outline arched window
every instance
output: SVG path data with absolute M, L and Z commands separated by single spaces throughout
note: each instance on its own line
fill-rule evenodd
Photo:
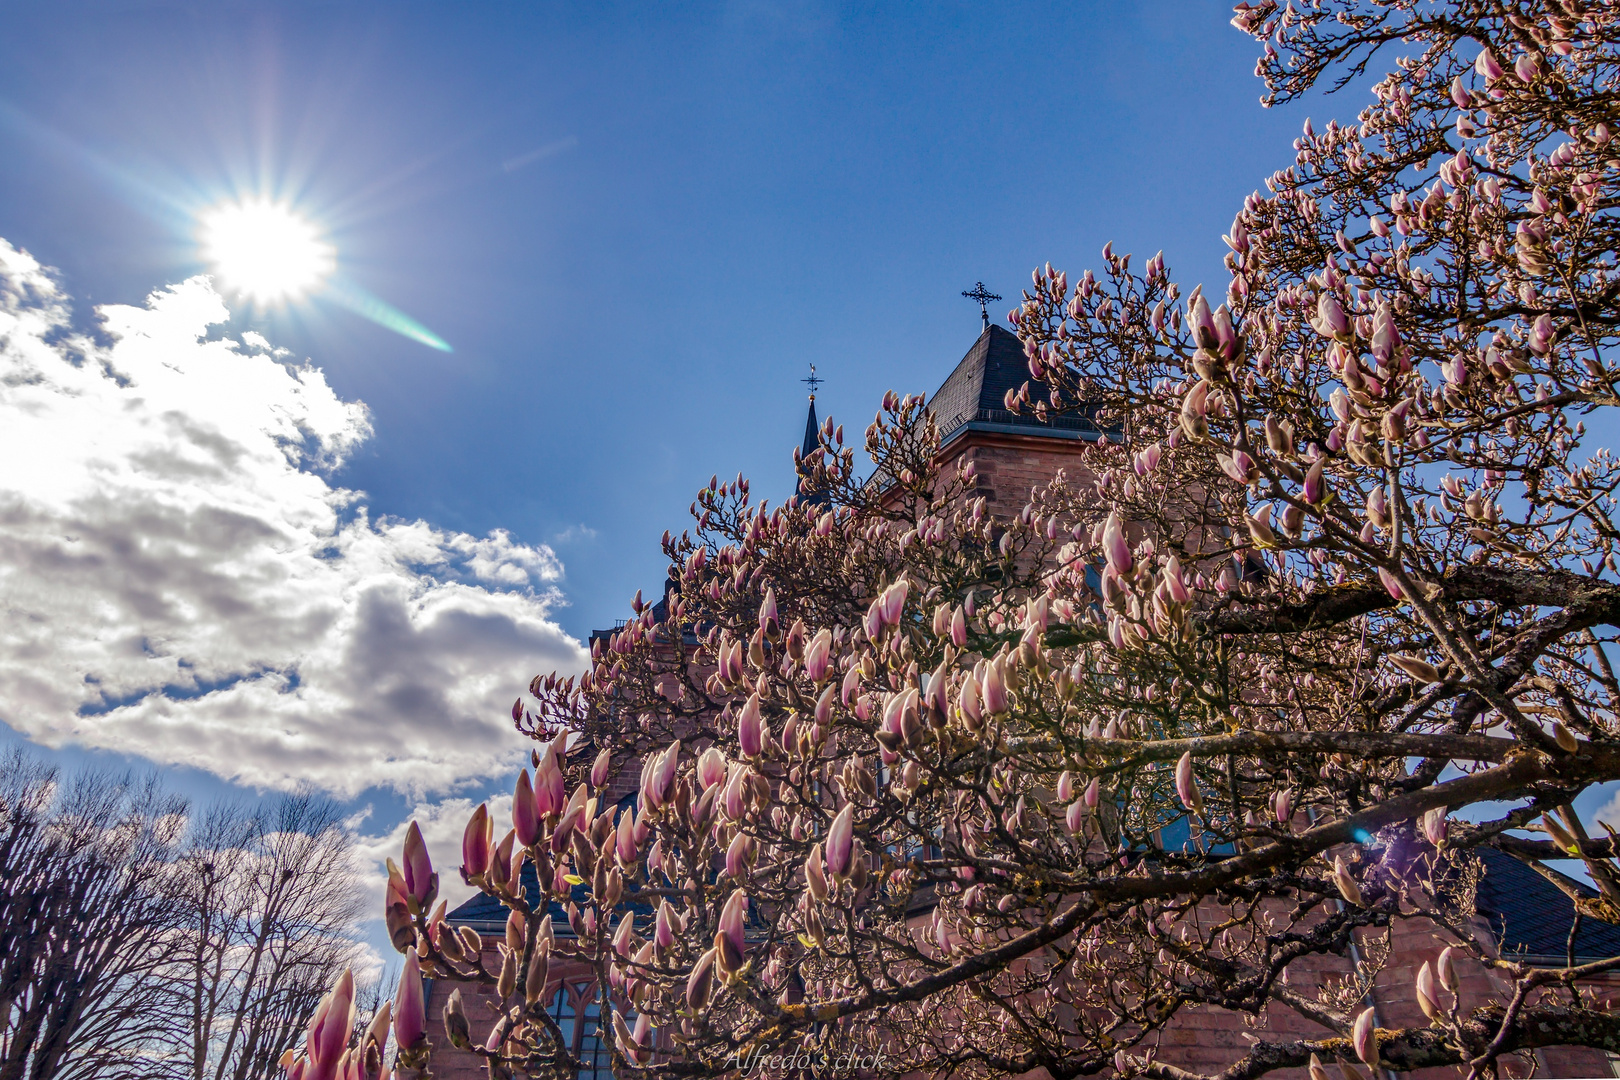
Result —
M 550 1012 L 568 1043 L 571 1050 L 582 1063 L 577 1080 L 607 1080 L 611 1075 L 611 1057 L 600 1036 L 600 1011 L 595 985 L 591 983 L 565 983 L 560 985 L 551 1005 Z

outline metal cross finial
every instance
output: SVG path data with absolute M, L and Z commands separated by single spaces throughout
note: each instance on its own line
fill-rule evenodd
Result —
M 824 381 L 817 377 L 815 373 L 815 366 L 812 362 L 810 365 L 810 372 L 809 377 L 799 380 L 808 385 L 810 390 L 810 400 L 814 402 L 816 388 Z
M 976 301 L 980 304 L 984 329 L 988 329 L 989 325 L 987 302 L 1002 300 L 1002 296 L 989 292 L 981 280 L 972 291 L 964 291 L 960 294 L 965 298 Z

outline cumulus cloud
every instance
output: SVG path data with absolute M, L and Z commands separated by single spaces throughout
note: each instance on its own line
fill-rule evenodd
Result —
M 561 566 L 550 547 L 525 545 L 501 530 L 482 538 L 375 515 L 328 476 L 372 431 L 364 405 L 339 399 L 317 368 L 296 365 L 257 333 L 236 341 L 210 333 L 229 313 L 202 277 L 152 294 L 145 305 L 98 308 L 103 333 L 91 337 L 71 331 L 67 296 L 35 259 L 0 240 L 0 719 L 48 746 L 72 742 L 195 767 L 255 787 L 287 789 L 309 782 L 343 798 L 378 784 L 420 797 L 510 772 L 526 744 L 511 728 L 509 705 L 536 672 L 583 668 L 586 653 L 551 618 Z

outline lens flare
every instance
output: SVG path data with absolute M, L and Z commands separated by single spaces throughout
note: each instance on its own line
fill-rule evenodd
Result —
M 264 304 L 292 299 L 320 285 L 335 268 L 335 252 L 312 223 L 288 206 L 266 200 L 251 200 L 220 205 L 201 216 L 202 253 L 227 289 Z

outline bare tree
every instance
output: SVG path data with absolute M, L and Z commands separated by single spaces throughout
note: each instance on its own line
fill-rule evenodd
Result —
M 194 821 L 187 850 L 178 862 L 183 929 L 176 934 L 166 970 L 183 1021 L 174 1038 L 172 1075 L 190 1080 L 245 1080 L 273 1075 L 280 1055 L 295 1044 L 303 1023 L 339 970 L 355 960 L 359 947 L 351 932 L 361 909 L 360 883 L 349 836 L 334 805 L 308 794 L 286 797 L 265 810 L 252 811 L 240 806 L 215 806 Z
M 166 992 L 154 975 L 163 961 L 157 945 L 177 924 L 178 913 L 167 897 L 167 878 L 183 820 L 184 802 L 160 789 L 156 782 L 89 771 L 63 783 L 54 770 L 15 751 L 0 761 L 0 1079 L 13 1080 L 144 1077 L 150 1074 L 149 1047 L 171 1021 Z

